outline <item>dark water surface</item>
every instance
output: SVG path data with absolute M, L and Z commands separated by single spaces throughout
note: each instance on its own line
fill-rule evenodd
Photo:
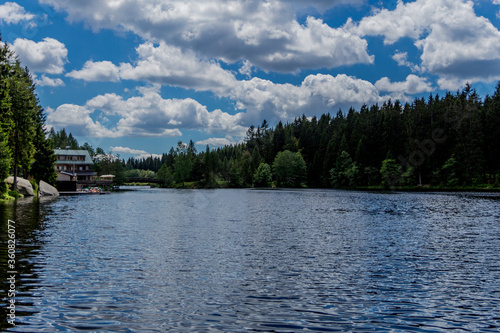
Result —
M 166 190 L 152 189 L 97 196 L 63 197 L 48 202 L 0 205 L 2 302 L 0 329 L 23 332 L 89 331 L 140 332 L 260 331 L 265 332 L 349 331 L 400 331 L 433 332 L 443 330 L 499 332 L 500 328 L 500 201 L 498 195 L 463 193 L 398 193 L 392 194 L 318 190 Z M 15 329 L 6 323 L 7 275 L 6 223 L 8 218 L 16 220 L 18 287 Z

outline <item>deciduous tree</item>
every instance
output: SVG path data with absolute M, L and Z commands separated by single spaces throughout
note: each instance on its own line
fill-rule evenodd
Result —
M 273 163 L 273 169 L 276 180 L 278 186 L 299 186 L 305 178 L 306 174 L 306 164 L 300 152 L 293 153 L 293 152 L 286 150 L 278 153 Z
M 272 181 L 272 176 L 271 167 L 266 163 L 261 163 L 257 169 L 254 175 L 254 186 L 259 187 L 265 187 L 269 186 Z

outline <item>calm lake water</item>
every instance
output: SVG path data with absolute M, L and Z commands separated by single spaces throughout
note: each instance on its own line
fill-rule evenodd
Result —
M 1 330 L 25 332 L 87 331 L 106 332 L 195 332 L 222 331 L 226 332 L 391 331 L 433 332 L 447 329 L 499 332 L 500 326 L 500 198 L 498 194 L 460 193 L 376 193 L 323 190 L 179 190 L 147 189 L 99 196 L 62 197 L 37 204 L 27 202 L 0 206 L 2 234 L 1 261 Z M 7 325 L 5 304 L 8 300 L 6 231 L 8 217 L 16 222 L 17 252 L 17 269 L 16 326 Z

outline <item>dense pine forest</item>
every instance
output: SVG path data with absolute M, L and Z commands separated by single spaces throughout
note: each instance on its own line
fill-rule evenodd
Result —
M 160 158 L 132 159 L 123 162 L 126 175 L 154 177 L 164 180 L 165 186 L 176 186 L 180 184 L 201 187 L 216 187 L 222 184 L 233 187 L 270 186 L 297 186 L 351 188 L 374 187 L 393 188 L 423 186 L 447 188 L 488 186 L 499 187 L 500 160 L 500 82 L 494 94 L 481 99 L 473 88 L 468 85 L 461 91 L 443 96 L 431 95 L 426 99 L 417 99 L 410 103 L 403 104 L 398 101 L 388 101 L 382 105 L 364 106 L 359 110 L 350 109 L 347 113 L 340 111 L 334 116 L 327 114 L 317 117 L 308 118 L 304 116 L 296 119 L 291 123 L 278 123 L 276 127 L 270 129 L 265 119 L 261 125 L 249 127 L 244 143 L 198 152 L 193 142 L 186 144 L 181 142 Z
M 15 181 L 12 189 L 15 196 L 16 186 L 18 175 L 31 180 L 35 188 L 37 182 L 41 180 L 54 184 L 56 180 L 56 174 L 54 168 L 55 159 L 51 140 L 47 136 L 45 125 L 46 116 L 43 109 L 40 105 L 35 92 L 35 86 L 28 69 L 22 66 L 18 58 L 9 48 L 7 44 L 2 43 L 0 37 L 0 181 L 0 199 L 5 196 L 8 191 L 7 185 L 2 180 L 13 174 Z

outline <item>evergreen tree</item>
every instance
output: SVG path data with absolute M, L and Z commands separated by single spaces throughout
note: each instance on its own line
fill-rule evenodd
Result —
M 486 160 L 485 165 L 487 170 L 489 182 L 499 184 L 500 182 L 500 106 L 500 83 L 498 81 L 494 95 L 491 97 L 487 96 L 484 103 L 484 117 L 482 130 L 484 133 L 483 150 L 485 153 L 485 158 Z
M 229 168 L 228 172 L 229 176 L 229 185 L 232 187 L 242 187 L 242 180 L 240 167 L 238 165 L 234 160 L 230 160 L 229 164 Z
M 88 151 L 92 159 L 94 159 L 96 154 L 96 153 L 93 148 L 89 143 L 85 142 L 80 148 Z M 129 159 L 130 160 L 126 162 L 128 162 L 131 160 Z
M 400 167 L 394 159 L 385 159 L 382 163 L 381 167 L 380 172 L 383 178 L 382 185 L 384 189 L 388 189 L 396 186 L 400 184 L 402 172 Z
M 445 186 L 452 187 L 458 186 L 459 184 L 459 180 L 457 176 L 458 162 L 452 155 L 445 163 L 439 171 L 439 175 L 441 179 L 441 184 Z
M 0 194 L 5 193 L 7 189 L 6 184 L 4 181 L 9 175 L 11 160 L 10 151 L 7 144 L 8 143 L 7 139 L 7 135 L 5 135 L 0 126 Z
M 113 163 L 114 168 L 113 173 L 115 176 L 113 180 L 113 184 L 116 185 L 123 185 L 126 181 L 125 173 L 125 169 L 123 161 L 119 159 L 116 159 Z
M 252 169 L 255 170 L 260 166 L 262 159 L 260 152 L 260 150 L 258 146 L 255 146 L 252 153 Z
M 54 166 L 56 159 L 54 152 L 52 141 L 47 138 L 47 134 L 44 126 L 46 118 L 44 111 L 41 107 L 38 107 L 36 126 L 36 134 L 34 138 L 34 144 L 36 151 L 30 174 L 38 181 L 42 180 L 50 184 L 55 185 L 57 177 Z
M 182 142 L 178 142 L 178 153 L 174 160 L 174 177 L 176 182 L 183 183 L 183 187 L 185 181 L 189 180 L 191 173 L 193 165 L 192 163 L 191 154 L 187 147 L 184 146 Z
M 285 144 L 285 133 L 282 122 L 280 121 L 274 130 L 272 140 L 272 158 L 274 159 L 277 154 L 281 151 L 282 151 Z
M 207 144 L 203 160 L 204 173 L 203 178 L 204 187 L 212 188 L 217 186 L 216 176 L 217 168 L 217 164 L 216 160 L 217 158 L 210 150 L 208 145 Z
M 11 163 L 12 161 L 8 138 L 8 134 L 11 129 L 12 124 L 11 113 L 11 105 L 9 93 L 9 88 L 7 79 L 10 73 L 9 59 L 10 59 L 12 55 L 6 43 L 2 45 L 0 36 L 0 194 L 4 193 L 7 189 L 3 179 L 8 177 L 10 173 Z
M 332 186 L 342 188 L 355 186 L 358 184 L 359 174 L 359 168 L 357 164 L 353 162 L 350 156 L 346 151 L 342 151 L 336 162 L 336 166 L 330 170 Z
M 79 149 L 79 146 L 77 140 L 73 137 L 71 133 L 69 133 L 68 137 L 67 146 L 70 148 L 68 149 L 77 150 Z
M 9 83 L 9 94 L 11 97 L 12 127 L 9 133 L 8 144 L 12 153 L 12 168 L 14 175 L 14 180 L 13 191 L 17 190 L 17 178 L 20 170 L 24 172 L 24 176 L 29 171 L 33 161 L 36 150 L 33 140 L 36 134 L 37 102 L 34 93 L 34 85 L 27 69 L 22 69 L 20 63 L 17 59 L 12 69 L 12 76 L 8 77 Z

